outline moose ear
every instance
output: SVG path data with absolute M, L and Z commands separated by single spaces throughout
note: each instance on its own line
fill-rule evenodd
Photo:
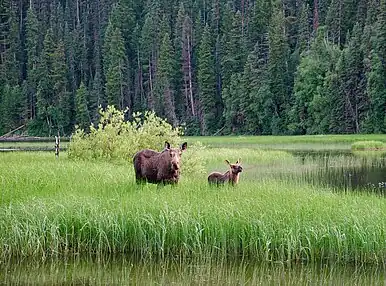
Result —
M 184 142 L 180 147 L 181 150 L 184 151 L 187 149 L 187 142 Z
M 236 164 L 240 164 L 241 163 L 241 159 L 239 158 L 236 163 Z
M 164 148 L 166 149 L 170 149 L 170 143 L 166 141 L 165 140 L 165 144 Z
M 225 160 L 225 164 L 226 162 L 229 166 L 230 164 L 231 163 L 227 160 Z

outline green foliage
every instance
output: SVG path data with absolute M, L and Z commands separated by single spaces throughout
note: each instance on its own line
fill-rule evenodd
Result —
M 352 144 L 351 147 L 352 150 L 384 150 L 386 149 L 386 145 L 384 142 L 378 141 L 357 141 Z
M 210 29 L 208 25 L 206 25 L 202 36 L 202 40 L 199 47 L 198 62 L 198 86 L 200 103 L 202 107 L 203 116 L 202 125 L 202 134 L 207 135 L 213 135 L 219 127 L 218 123 L 219 123 L 218 105 L 220 104 L 216 97 L 215 67 L 215 60 L 213 54 L 213 42 L 212 42 Z
M 294 91 L 294 97 L 292 106 L 289 115 L 289 124 L 288 128 L 292 134 L 322 134 L 328 132 L 330 113 L 329 106 L 332 101 L 330 93 L 326 92 L 324 86 L 330 71 L 335 64 L 339 52 L 335 45 L 325 39 L 325 28 L 320 26 L 317 36 L 312 43 L 309 52 L 303 54 L 295 76 Z
M 240 101 L 241 106 L 245 113 L 245 120 L 244 133 L 257 134 L 270 133 L 271 131 L 269 122 L 271 115 L 269 109 L 269 98 L 271 97 L 269 87 L 267 64 L 268 43 L 266 37 L 265 37 L 255 44 L 254 50 L 249 54 L 245 65 L 242 79 L 242 83 L 244 88 L 244 94 L 241 96 Z
M 115 27 L 110 23 L 106 31 L 105 43 L 103 56 L 104 58 L 104 65 L 106 73 L 106 82 L 105 87 L 107 100 L 107 104 L 116 106 L 118 108 L 125 108 L 124 99 L 127 92 L 127 58 L 125 50 L 124 42 L 121 34 L 121 30 L 117 27 Z
M 148 1 L 129 0 L 101 1 L 29 1 L 6 1 L 0 4 L 1 21 L 0 78 L 0 90 L 7 84 L 12 88 L 24 84 L 20 105 L 23 118 L 35 135 L 70 134 L 76 125 L 75 96 L 81 82 L 88 88 L 87 105 L 91 122 L 98 122 L 98 106 L 113 105 L 120 109 L 129 108 L 130 112 L 152 110 L 175 126 L 184 121 L 189 134 L 227 134 L 298 134 L 370 132 L 385 132 L 385 84 L 381 79 L 385 77 L 386 31 L 386 0 L 345 0 L 291 1 L 283 2 L 270 0 L 238 1 L 169 1 L 164 0 Z M 230 106 L 229 98 L 237 95 L 240 105 L 235 108 Z M 206 25 L 209 30 L 209 42 L 204 32 Z
M 244 113 L 241 109 L 241 104 L 240 106 L 241 99 L 244 93 L 241 78 L 241 73 L 236 73 L 231 76 L 230 83 L 227 88 L 224 88 L 223 95 L 224 105 L 224 109 L 223 114 L 225 121 L 225 125 L 228 134 L 238 134 L 242 133 L 242 127 L 244 123 Z
M 169 34 L 166 32 L 161 43 L 157 77 L 155 83 L 155 94 L 157 110 L 157 115 L 161 117 L 166 117 L 169 122 L 174 126 L 178 125 L 177 124 L 177 120 L 175 112 L 174 100 L 175 90 L 173 84 L 173 76 L 174 72 L 173 69 L 175 65 L 174 61 L 175 59 L 173 52 L 172 46 L 170 40 Z
M 75 104 L 76 108 L 76 123 L 79 127 L 79 129 L 82 129 L 87 131 L 90 124 L 90 117 L 88 112 L 87 103 L 87 89 L 83 83 L 83 81 L 76 93 L 76 100 Z
M 2 90 L 0 90 L 0 113 L 1 111 L 0 131 L 7 132 L 12 130 L 22 125 L 23 121 L 23 110 L 22 91 L 20 86 L 11 86 L 6 84 Z
M 285 114 L 287 113 L 289 106 L 289 89 L 288 58 L 289 52 L 287 39 L 286 41 L 285 20 L 284 13 L 280 5 L 276 2 L 273 12 L 268 34 L 269 50 L 269 57 L 268 66 L 270 89 L 273 112 L 270 119 L 271 125 L 271 130 L 272 134 L 283 134 L 286 130 L 286 119 Z
M 78 128 L 72 136 L 68 151 L 69 158 L 78 159 L 120 159 L 129 160 L 139 150 L 147 148 L 161 151 L 166 140 L 174 147 L 180 142 L 181 128 L 173 128 L 167 121 L 156 116 L 154 112 L 134 113 L 132 121 L 125 121 L 125 115 L 127 111 L 120 111 L 109 105 L 105 110 L 100 109 L 100 119 L 97 126 L 90 125 L 90 133 L 86 133 L 83 129 Z

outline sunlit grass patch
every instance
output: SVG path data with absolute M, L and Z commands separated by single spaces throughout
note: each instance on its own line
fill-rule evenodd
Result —
M 210 136 L 187 137 L 185 138 L 193 142 L 200 141 L 205 145 L 213 147 L 221 147 L 240 148 L 244 147 L 251 148 L 264 148 L 287 149 L 314 149 L 312 150 L 321 149 L 350 149 L 352 143 L 359 141 L 377 141 L 386 142 L 386 134 L 354 134 L 350 135 L 310 135 L 288 136 Z
M 386 150 L 386 145 L 384 142 L 378 141 L 357 141 L 352 144 L 351 147 L 352 150 L 360 151 L 367 150 Z

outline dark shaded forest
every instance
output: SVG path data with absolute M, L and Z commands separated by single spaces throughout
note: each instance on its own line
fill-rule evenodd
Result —
M 138 111 L 152 110 L 174 126 L 185 126 L 185 135 L 244 134 L 307 134 L 386 133 L 386 0 L 235 0 L 231 1 L 207 0 L 2 0 L 0 6 L 0 135 L 24 125 L 24 132 L 30 135 L 68 135 L 78 126 L 87 130 L 92 122 L 98 122 L 98 107 L 113 105 L 120 109 L 127 109 L 129 115 Z

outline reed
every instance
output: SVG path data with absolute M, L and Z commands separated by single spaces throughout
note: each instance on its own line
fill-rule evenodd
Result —
M 386 150 L 386 145 L 384 142 L 371 140 L 372 141 L 359 141 L 355 142 L 351 145 L 351 149 L 354 150 L 360 151 L 367 150 Z
M 207 146 L 214 147 L 235 148 L 262 149 L 303 150 L 350 150 L 351 144 L 357 141 L 377 141 L 386 142 L 386 134 L 354 134 L 352 135 L 313 135 L 291 136 L 209 136 L 187 137 L 185 139 L 192 143 L 199 141 L 200 142 Z
M 357 194 L 338 193 L 297 182 L 288 182 L 284 180 L 243 178 L 236 190 L 230 188 L 212 189 L 208 187 L 205 174 L 201 177 L 183 177 L 177 187 L 166 187 L 158 191 L 154 185 L 136 186 L 132 164 L 127 163 L 70 161 L 63 156 L 57 161 L 52 154 L 15 153 L 2 155 L 0 163 L 0 182 L 1 186 L 0 205 L 0 260 L 12 257 L 47 257 L 80 254 L 96 254 L 102 256 L 114 253 L 152 258 L 209 257 L 225 259 L 240 258 L 263 261 L 351 262 L 384 263 L 386 234 L 386 202 L 383 197 L 372 194 Z

